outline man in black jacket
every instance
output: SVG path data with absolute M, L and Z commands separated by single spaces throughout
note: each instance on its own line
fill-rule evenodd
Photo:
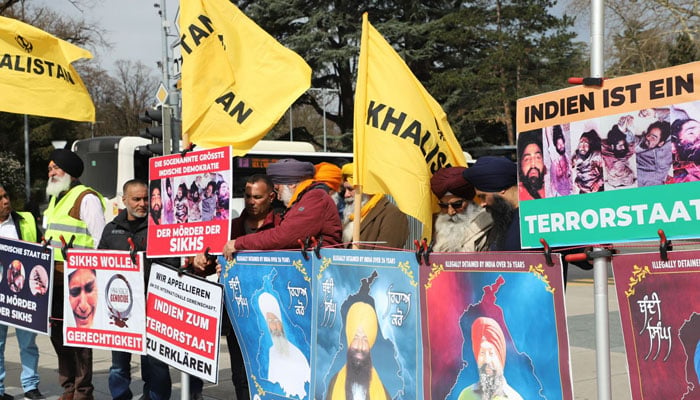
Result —
M 129 237 L 133 240 L 136 251 L 146 251 L 149 203 L 148 188 L 145 182 L 134 179 L 125 183 L 123 187 L 123 202 L 127 208 L 119 213 L 112 222 L 106 225 L 98 247 L 99 249 L 122 250 L 130 250 Z M 171 394 L 171 380 L 167 364 L 149 356 L 141 356 L 141 373 L 144 385 L 142 398 L 154 400 L 169 399 Z M 112 363 L 109 374 L 109 387 L 113 400 L 132 399 L 132 393 L 129 388 L 131 379 L 130 372 L 131 353 L 116 351 L 112 351 Z M 150 268 L 150 261 L 146 260 L 145 265 L 145 276 L 147 281 Z

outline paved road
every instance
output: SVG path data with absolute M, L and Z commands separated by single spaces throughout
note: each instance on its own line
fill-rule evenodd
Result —
M 585 400 L 597 398 L 596 362 L 595 347 L 593 288 L 592 271 L 585 271 L 573 266 L 570 270 L 566 298 L 575 399 Z M 618 400 L 631 399 L 618 308 L 613 287 L 609 286 L 609 311 L 611 375 L 612 398 Z M 37 340 L 40 351 L 40 373 L 42 380 L 40 388 L 49 400 L 56 400 L 61 392 L 57 383 L 56 358 L 47 336 L 40 335 Z M 205 399 L 235 399 L 230 378 L 230 363 L 227 351 L 226 342 L 222 337 L 221 346 L 219 385 L 206 384 L 204 392 Z M 21 395 L 22 391 L 19 382 L 20 365 L 14 330 L 10 329 L 6 354 L 6 366 L 8 371 L 6 392 L 12 395 Z M 107 380 L 111 353 L 103 351 L 94 351 L 94 382 L 96 390 L 96 400 L 109 399 Z M 172 399 L 181 399 L 180 372 L 171 371 L 174 386 Z M 138 379 L 133 381 L 131 386 L 136 398 L 140 397 L 142 382 Z M 135 379 L 140 376 L 140 365 L 133 363 L 132 373 Z M 608 282 L 612 284 L 612 277 Z

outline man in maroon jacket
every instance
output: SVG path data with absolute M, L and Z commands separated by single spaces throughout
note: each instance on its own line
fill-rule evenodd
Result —
M 323 186 L 313 180 L 315 169 L 313 164 L 308 162 L 302 162 L 292 159 L 283 159 L 269 165 L 266 172 L 274 184 L 279 198 L 287 208 L 286 212 L 280 224 L 273 228 L 249 234 L 230 241 L 224 246 L 223 253 L 229 259 L 236 250 L 268 250 L 297 248 L 299 239 L 303 240 L 311 236 L 322 239 L 324 245 L 334 245 L 341 242 L 342 232 L 342 227 L 335 203 L 325 190 Z

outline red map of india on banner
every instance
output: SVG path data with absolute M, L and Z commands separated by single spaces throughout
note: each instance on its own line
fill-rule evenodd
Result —
M 178 154 L 151 158 L 149 164 L 149 188 L 150 202 L 147 253 L 148 257 L 165 257 L 194 255 L 203 252 L 208 247 L 212 253 L 220 252 L 229 237 L 229 228 L 231 173 L 231 147 L 219 148 L 189 152 L 184 155 Z

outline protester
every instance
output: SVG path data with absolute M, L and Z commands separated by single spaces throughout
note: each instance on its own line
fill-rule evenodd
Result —
M 131 250 L 128 239 L 132 239 L 135 251 L 145 251 L 147 246 L 148 215 L 149 203 L 146 183 L 134 178 L 123 185 L 123 202 L 126 208 L 119 213 L 105 228 L 98 246 L 99 249 L 120 250 Z M 168 365 L 151 356 L 141 355 L 141 375 L 144 383 L 143 388 L 144 397 L 153 400 L 169 399 L 171 394 L 171 382 Z M 132 399 L 133 395 L 129 387 L 131 382 L 130 365 L 132 355 L 128 352 L 112 351 L 112 364 L 109 370 L 109 376 L 108 380 L 110 393 L 113 399 L 118 400 Z M 147 259 L 144 264 L 145 286 L 147 288 L 151 261 Z M 168 262 L 178 264 L 175 260 L 168 260 L 160 259 L 159 262 Z
M 281 210 L 274 208 L 273 204 L 276 199 L 272 181 L 266 175 L 256 174 L 249 177 L 246 181 L 244 198 L 245 207 L 240 216 L 231 221 L 231 239 L 236 239 L 244 235 L 263 231 L 278 226 L 281 221 Z M 241 400 L 249 399 L 249 387 L 240 346 L 227 313 L 222 322 L 222 332 L 225 332 L 231 363 L 232 377 L 237 399 Z M 208 260 L 204 254 L 198 254 L 194 259 L 193 263 L 199 273 L 205 275 L 213 273 L 215 268 L 213 260 Z M 193 377 L 191 381 L 191 390 L 195 395 L 201 393 L 203 381 Z
M 63 345 L 63 330 L 62 326 L 64 298 L 64 260 L 61 248 L 60 236 L 64 237 L 68 243 L 73 237 L 73 248 L 95 248 L 102 234 L 105 225 L 104 214 L 105 203 L 101 195 L 92 189 L 81 184 L 79 180 L 84 168 L 82 160 L 74 153 L 66 149 L 58 149 L 51 154 L 48 169 L 47 195 L 51 196 L 48 207 L 44 214 L 45 237 L 51 238 L 51 244 L 54 248 L 55 271 L 52 304 L 52 319 L 51 340 L 58 358 L 59 383 L 64 390 L 61 400 L 76 400 L 93 399 L 92 370 L 92 349 Z
M 332 199 L 326 192 L 323 185 L 318 183 L 313 180 L 315 169 L 313 164 L 292 159 L 283 159 L 267 166 L 267 174 L 274 184 L 279 197 L 287 209 L 280 225 L 263 231 L 249 234 L 230 241 L 224 246 L 223 252 L 229 259 L 236 250 L 261 250 L 298 248 L 298 241 L 312 236 L 318 239 L 322 239 L 324 245 L 334 245 L 340 243 L 342 229 L 336 206 Z
M 431 189 L 438 199 L 438 204 L 441 212 L 436 216 L 432 249 L 436 252 L 470 252 L 486 250 L 488 233 L 493 223 L 491 215 L 473 201 L 475 194 L 474 186 L 463 178 L 462 173 L 466 168 L 462 167 L 450 167 L 437 170 L 431 178 Z
M 672 141 L 669 140 L 671 127 L 669 123 L 664 121 L 655 121 L 649 125 L 644 134 L 638 141 L 635 148 L 637 165 L 638 185 L 640 187 L 650 186 L 663 184 L 670 175 L 670 171 L 673 161 L 672 146 Z
M 362 193 L 360 231 L 358 248 L 365 249 L 374 249 L 378 246 L 392 248 L 403 248 L 409 235 L 408 218 L 395 204 L 389 201 L 387 197 L 382 194 L 372 194 Z M 349 243 L 353 241 L 354 219 L 354 207 L 355 195 L 353 171 L 353 163 L 343 165 L 342 170 L 345 190 L 344 197 L 345 205 L 343 211 L 343 243 Z
M 10 194 L 4 184 L 0 184 L 0 236 L 9 239 L 17 239 L 37 243 L 42 236 L 36 220 L 30 212 L 17 212 L 12 209 Z M 31 400 L 38 399 L 45 399 L 38 389 L 40 381 L 38 370 L 39 351 L 36 342 L 37 334 L 23 329 L 16 328 L 15 331 L 19 350 L 21 365 L 20 379 L 25 399 Z M 8 400 L 14 398 L 5 392 L 4 379 L 6 375 L 4 356 L 8 329 L 8 325 L 0 324 L 0 400 Z
M 484 156 L 479 158 L 475 164 L 462 172 L 463 177 L 476 187 L 476 198 L 491 215 L 493 219 L 493 224 L 488 236 L 488 249 L 494 251 L 517 251 L 521 249 L 520 236 L 519 206 L 517 180 L 518 169 L 515 163 L 504 157 Z

